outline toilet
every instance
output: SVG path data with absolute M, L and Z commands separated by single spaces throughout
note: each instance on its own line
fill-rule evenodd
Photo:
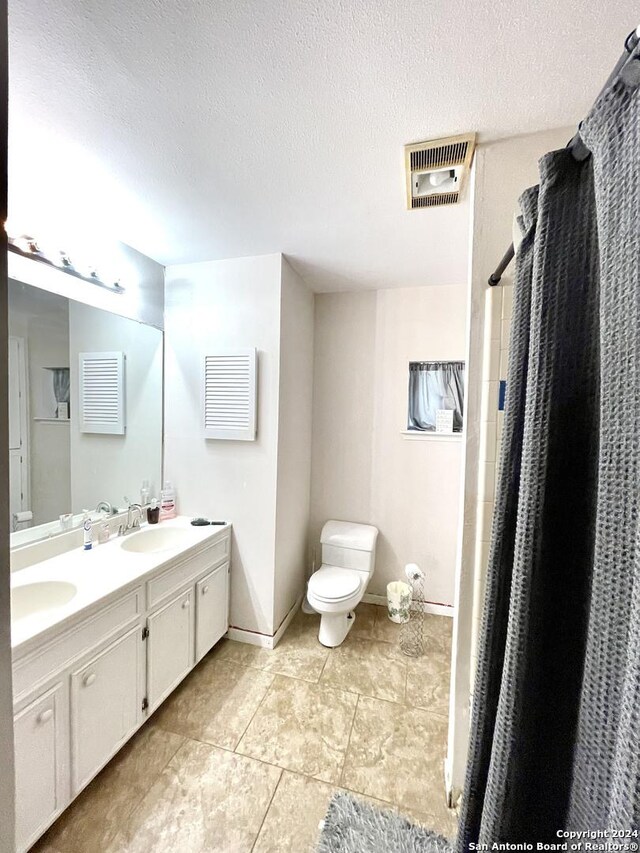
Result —
M 331 520 L 325 523 L 321 535 L 322 566 L 309 578 L 307 590 L 307 601 L 321 616 L 318 640 L 321 644 L 328 647 L 338 647 L 346 637 L 355 620 L 353 610 L 362 599 L 374 570 L 376 544 L 378 529 L 371 525 Z

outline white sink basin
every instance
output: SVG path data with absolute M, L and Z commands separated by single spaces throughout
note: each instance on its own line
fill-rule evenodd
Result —
M 11 616 L 14 621 L 38 613 L 42 613 L 63 606 L 73 599 L 77 592 L 76 587 L 71 583 L 59 581 L 50 581 L 46 582 L 37 582 L 11 588 Z
M 134 553 L 151 554 L 186 546 L 193 540 L 188 531 L 172 528 L 158 528 L 145 530 L 131 535 L 121 541 L 121 546 L 124 550 Z

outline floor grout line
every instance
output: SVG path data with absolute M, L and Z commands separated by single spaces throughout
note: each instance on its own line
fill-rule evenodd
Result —
M 360 697 L 358 693 L 357 696 L 348 737 L 343 759 L 342 766 L 338 782 L 338 785 L 342 786 L 346 764 L 347 757 L 349 749 L 356 716 Z
M 320 684 L 323 675 L 332 650 L 328 650 L 323 664 L 322 669 L 318 678 L 317 683 Z
M 258 840 L 270 809 L 284 774 L 284 769 L 280 767 L 280 774 L 278 780 L 271 797 L 257 833 L 253 843 L 251 847 L 251 851 L 253 851 Z
M 234 746 L 232 751 L 236 752 L 243 738 L 266 699 L 272 689 L 277 676 L 273 673 L 271 682 L 260 701 L 246 726 Z

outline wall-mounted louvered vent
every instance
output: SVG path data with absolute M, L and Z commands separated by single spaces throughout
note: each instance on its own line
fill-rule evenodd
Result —
M 122 352 L 79 353 L 79 413 L 80 431 L 86 433 L 94 433 L 123 435 L 125 431 L 125 376 L 124 372 L 125 356 Z
M 416 209 L 457 203 L 460 199 L 463 188 L 471 163 L 475 146 L 475 134 L 430 141 L 405 146 L 405 155 L 407 190 L 407 205 L 409 209 Z
M 453 193 L 445 193 L 415 198 L 413 199 L 412 208 L 416 208 L 438 206 L 442 205 L 453 204 L 457 202 L 459 198 L 459 192 L 455 192 Z
M 206 438 L 244 440 L 256 440 L 256 406 L 257 354 L 254 348 L 231 351 L 205 357 L 204 374 L 204 433 Z

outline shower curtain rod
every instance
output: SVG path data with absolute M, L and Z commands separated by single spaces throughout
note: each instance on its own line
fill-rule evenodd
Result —
M 607 90 L 617 77 L 622 69 L 629 59 L 631 53 L 640 41 L 640 25 L 627 36 L 624 45 L 625 49 L 598 95 L 596 102 L 603 92 Z M 500 281 L 503 274 L 513 259 L 515 254 L 514 244 L 512 243 L 507 250 L 494 271 L 489 277 L 488 282 L 489 286 L 496 286 Z M 568 143 L 567 146 L 571 151 L 574 158 L 580 162 L 586 159 L 591 155 L 580 137 L 579 130 Z

